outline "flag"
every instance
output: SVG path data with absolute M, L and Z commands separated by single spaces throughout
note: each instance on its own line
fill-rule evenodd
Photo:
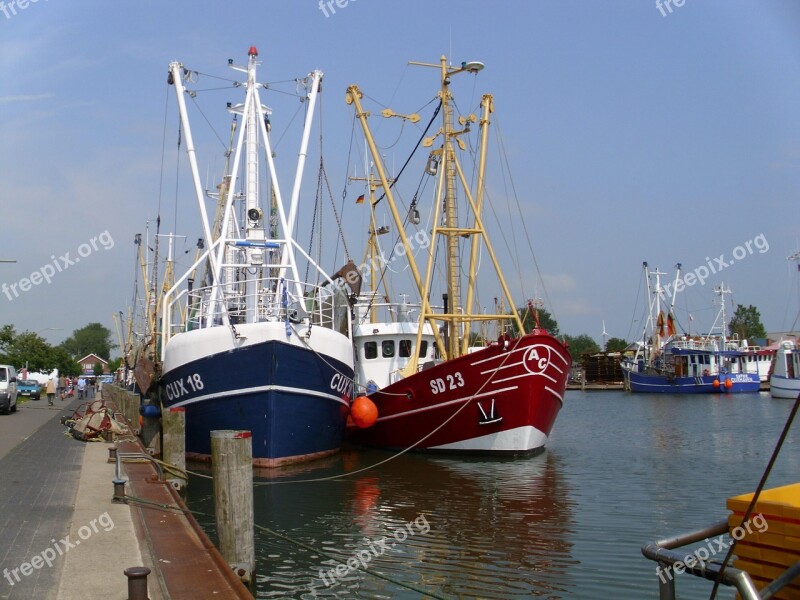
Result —
M 361 194 L 356 200 L 356 204 L 360 204 L 364 202 L 365 198 L 364 194 Z

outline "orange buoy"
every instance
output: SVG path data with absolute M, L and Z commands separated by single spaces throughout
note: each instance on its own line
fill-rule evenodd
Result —
M 351 417 L 356 426 L 360 428 L 367 428 L 372 426 L 376 422 L 378 415 L 378 410 L 376 405 L 367 396 L 358 396 L 353 403 L 351 407 Z
M 713 386 L 715 389 L 720 387 L 720 383 L 718 379 L 715 379 L 713 382 Z
M 729 389 L 733 387 L 733 384 L 731 380 L 730 379 L 726 379 L 724 384 L 726 389 Z

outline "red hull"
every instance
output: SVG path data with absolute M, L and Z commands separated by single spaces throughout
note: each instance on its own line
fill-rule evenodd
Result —
M 427 368 L 369 395 L 378 407 L 378 420 L 372 428 L 352 432 L 355 442 L 371 446 L 398 449 L 407 448 L 476 453 L 532 453 L 542 449 L 562 405 L 571 362 L 570 354 L 559 341 L 541 329 L 518 339 L 510 339 L 505 343 L 494 343 L 485 349 Z

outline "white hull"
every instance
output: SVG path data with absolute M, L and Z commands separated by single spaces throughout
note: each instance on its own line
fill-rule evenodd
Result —
M 548 437 L 533 426 L 524 426 L 513 429 L 447 444 L 432 447 L 433 450 L 481 452 L 481 451 L 492 452 L 526 452 L 545 447 Z
M 773 398 L 790 399 L 796 399 L 800 393 L 800 379 L 789 379 L 785 377 L 773 375 L 770 380 L 770 393 Z
M 265 322 L 263 323 L 241 324 L 236 326 L 236 331 L 241 335 L 236 339 L 228 327 L 213 327 L 185 332 L 170 338 L 164 352 L 163 370 L 165 374 L 184 365 L 209 356 L 270 341 L 278 341 L 300 347 L 308 348 L 318 353 L 332 358 L 352 368 L 353 364 L 352 344 L 346 336 L 322 327 L 312 327 L 311 336 L 306 340 L 307 324 L 297 324 L 291 337 L 287 337 L 285 324 L 281 322 Z

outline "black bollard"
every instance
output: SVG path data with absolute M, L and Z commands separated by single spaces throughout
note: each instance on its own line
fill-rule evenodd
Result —
M 146 567 L 140 566 L 138 567 L 130 567 L 124 571 L 125 576 L 128 577 L 128 600 L 148 600 L 148 593 L 147 578 L 151 571 Z

